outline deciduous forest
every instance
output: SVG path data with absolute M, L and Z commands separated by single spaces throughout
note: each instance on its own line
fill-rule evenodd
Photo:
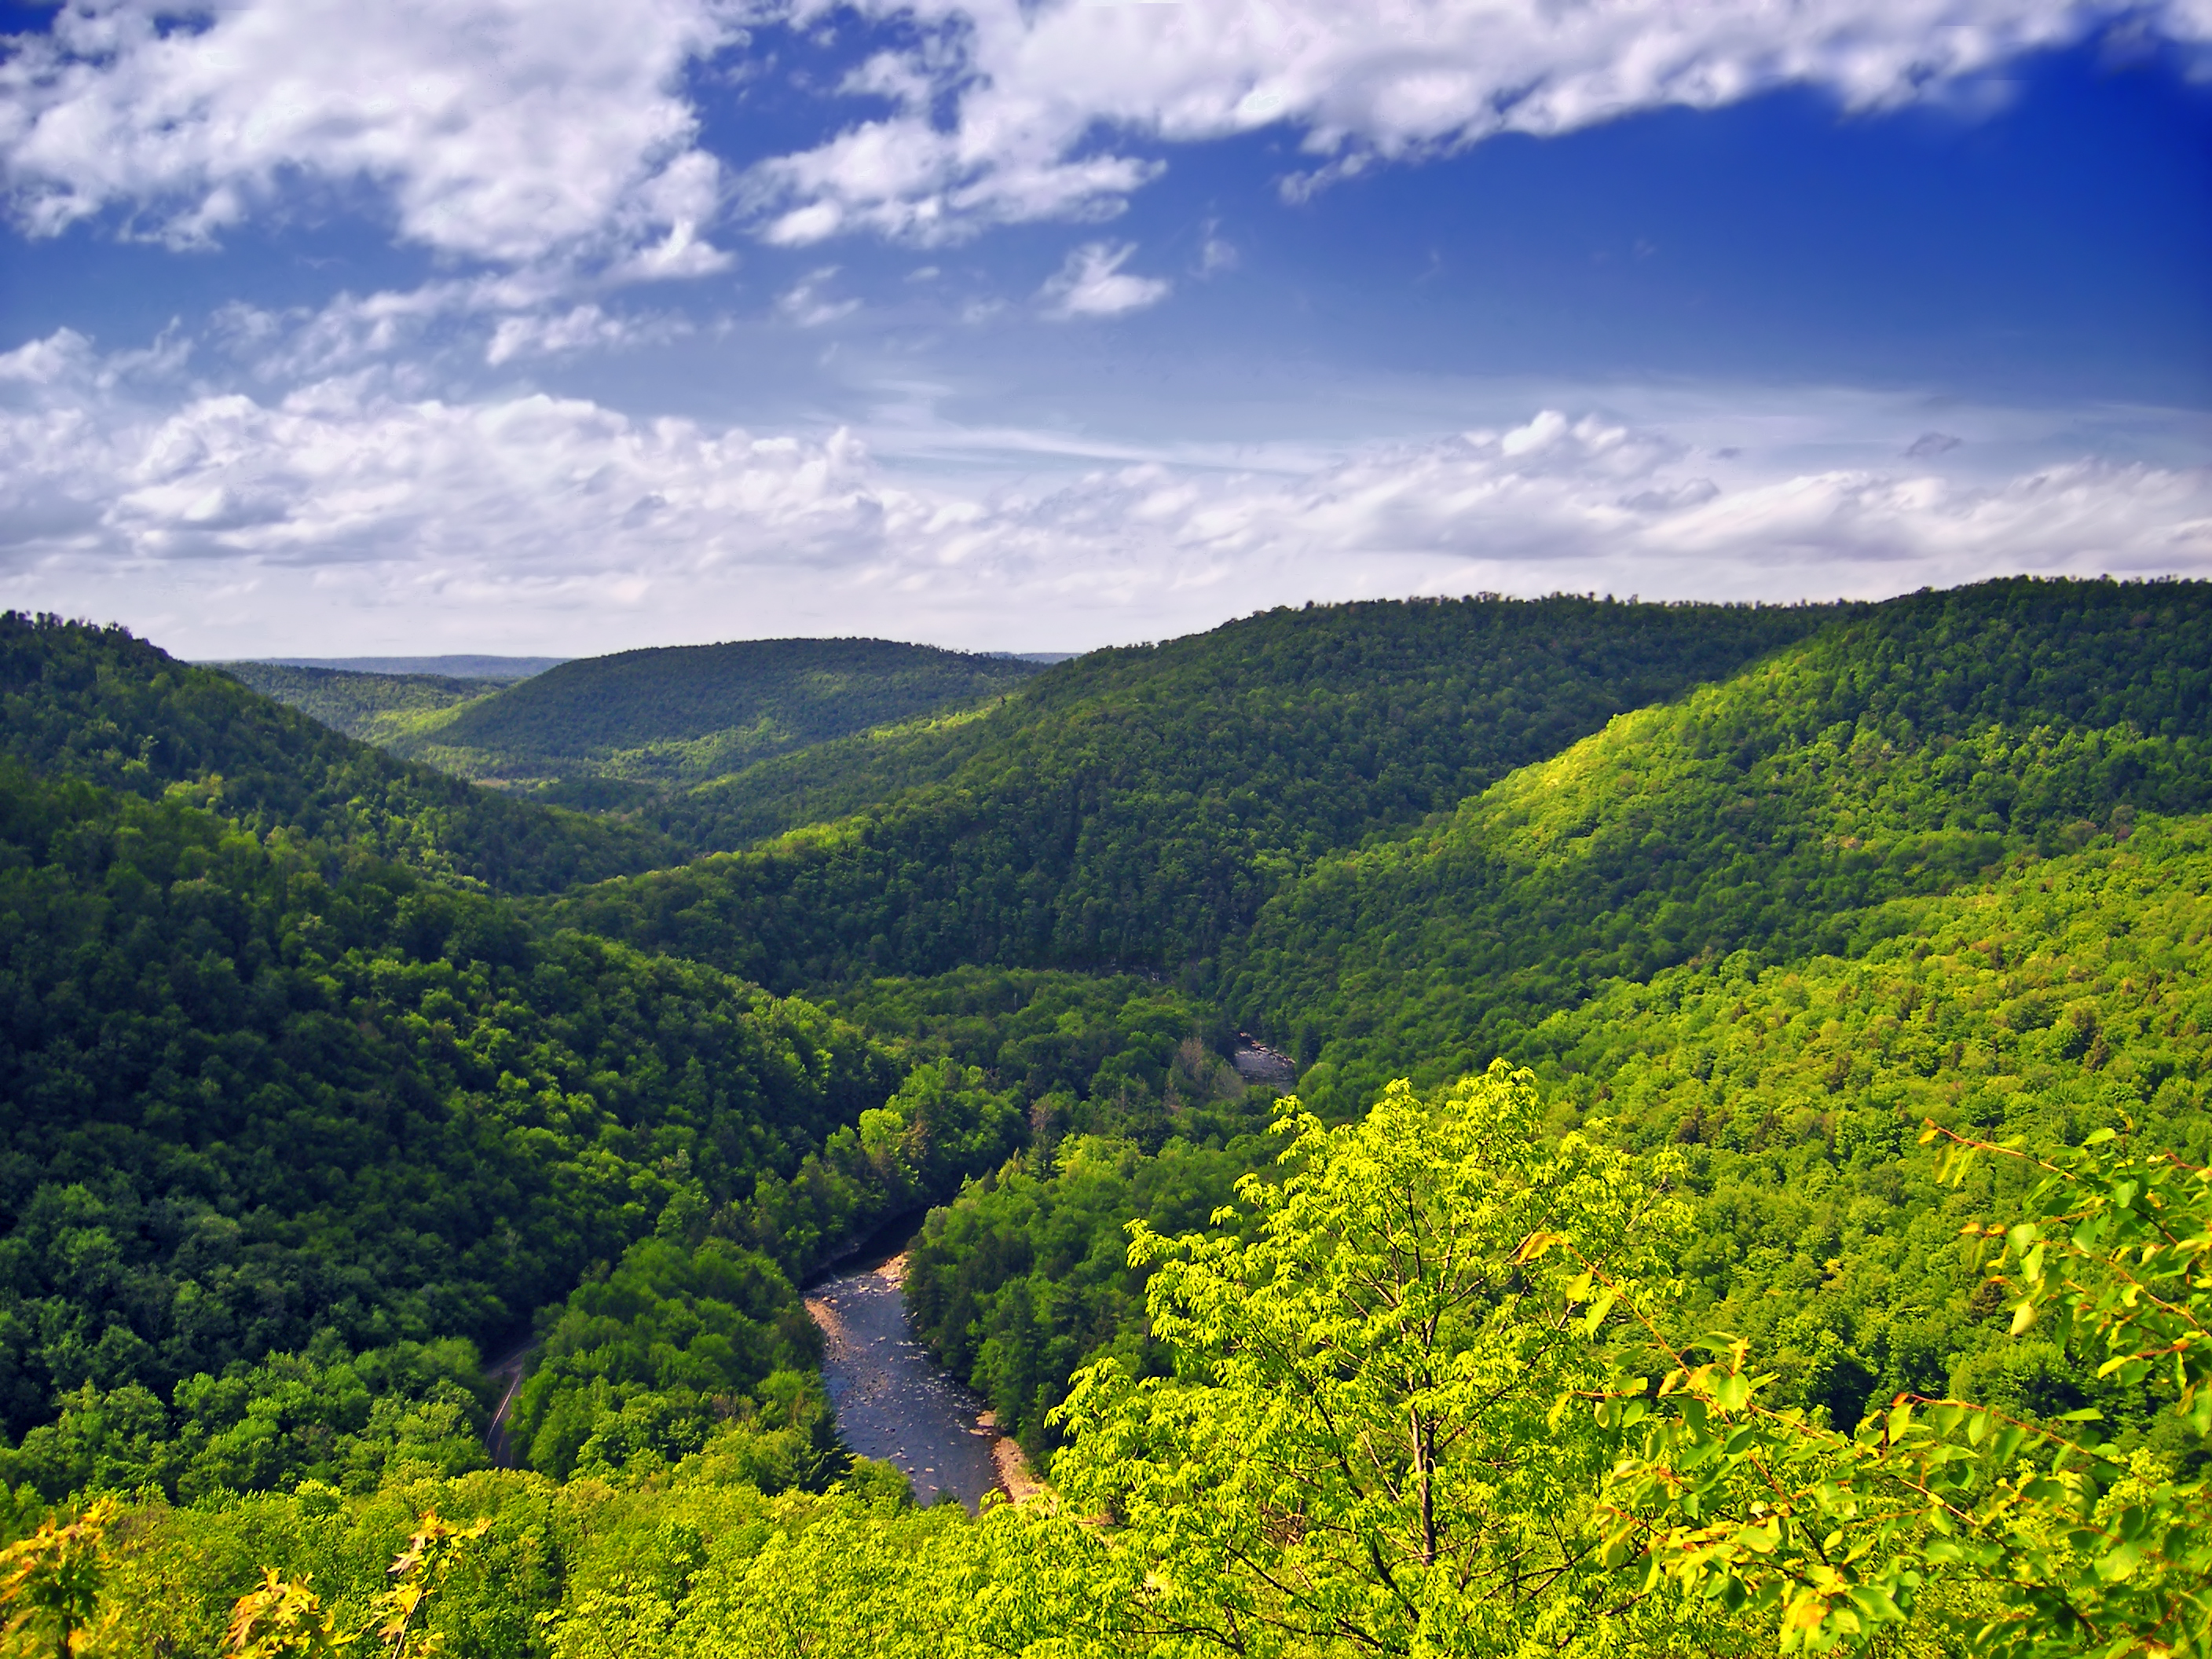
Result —
M 1194 637 L 1046 665 L 848 640 L 623 653 L 497 685 L 187 665 L 118 629 L 9 613 L 0 641 L 0 1643 L 52 1655 L 920 1656 L 2204 1656 L 2212 1634 L 2212 585 L 2016 580 L 1874 604 L 1762 607 L 1471 598 L 1273 610 Z M 901 1468 L 855 1453 L 827 1387 L 810 1279 L 868 1243 L 896 1249 L 912 1338 L 985 1404 L 1042 1486 L 1018 1501 L 919 1505 Z

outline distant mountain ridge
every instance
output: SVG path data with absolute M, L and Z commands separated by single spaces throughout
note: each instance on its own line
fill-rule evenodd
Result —
M 385 675 L 429 675 L 470 679 L 511 681 L 525 679 L 573 659 L 560 657 L 510 656 L 462 653 L 447 655 L 332 658 L 272 657 L 225 662 L 210 662 L 202 665 L 226 669 L 260 665 Z
M 1554 755 L 1620 714 L 1721 678 L 1861 608 L 1628 605 L 1560 597 L 1281 608 L 1167 644 L 1102 650 L 1044 671 L 1020 696 L 972 718 L 793 755 L 653 808 L 646 817 L 691 846 L 735 848 L 774 826 L 799 830 L 782 842 L 565 896 L 554 912 L 561 922 L 714 963 L 775 987 L 835 982 L 872 973 L 933 973 L 964 963 L 1167 971 L 1210 958 L 1283 880 L 1327 854 L 1420 823 L 1521 766 Z
M 493 678 L 461 678 L 438 674 L 370 672 L 259 662 L 210 664 L 210 667 L 344 734 L 387 749 L 415 729 L 463 703 L 501 691 L 514 681 Z
M 664 865 L 678 853 L 659 836 L 634 826 L 509 799 L 352 738 L 257 693 L 228 675 L 181 662 L 125 631 L 11 611 L 0 614 L 0 750 L 52 777 L 73 778 L 147 799 L 182 798 L 228 816 L 261 836 L 282 830 L 359 848 L 434 874 L 459 878 L 507 890 L 556 890 L 576 881 Z

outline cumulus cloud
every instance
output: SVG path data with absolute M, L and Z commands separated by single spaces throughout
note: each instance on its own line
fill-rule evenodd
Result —
M 2212 0 L 1590 0 L 1565 7 L 1521 0 L 1194 0 L 1185 4 L 1099 5 L 1076 0 L 242 0 L 198 10 L 158 0 L 73 0 L 45 31 L 11 37 L 0 65 L 0 163 L 20 225 L 42 234 L 114 209 L 132 234 L 203 244 L 276 201 L 281 185 L 376 191 L 404 239 L 447 254 L 514 264 L 583 258 L 618 281 L 697 276 L 728 263 L 708 234 L 733 189 L 763 238 L 792 246 L 860 231 L 927 243 L 955 240 L 994 222 L 1111 217 L 1164 164 L 1139 149 L 1281 126 L 1304 155 L 1282 182 L 1296 196 L 1385 161 L 1440 155 L 1505 131 L 1552 135 L 1656 106 L 1713 107 L 1789 84 L 1822 88 L 1854 109 L 1936 97 L 1966 107 L 1973 80 L 2021 53 L 2071 42 L 2111 25 L 2201 49 L 2212 39 Z M 702 147 L 687 70 L 778 23 L 805 28 L 858 15 L 896 36 L 836 87 L 891 106 L 796 154 L 732 158 L 738 179 Z
M 1423 592 L 1585 590 L 1770 598 L 1881 592 L 2010 571 L 2212 574 L 2212 470 L 2117 464 L 2087 457 L 2000 477 L 1967 479 L 1916 461 L 1892 470 L 1790 471 L 1703 451 L 1662 430 L 1543 410 L 1518 424 L 1376 447 L 1265 472 L 1154 461 L 1066 471 L 1040 483 L 996 489 L 878 459 L 849 431 L 801 437 L 623 415 L 584 399 L 534 395 L 448 402 L 372 370 L 318 380 L 276 398 L 185 391 L 159 375 L 126 373 L 66 332 L 0 356 L 0 602 L 87 607 L 145 623 L 149 593 L 177 592 L 179 643 L 191 645 L 217 591 L 267 637 L 332 637 L 333 617 L 389 612 L 392 631 L 495 627 L 576 650 L 732 633 L 873 631 L 988 646 L 1042 635 L 1047 645 L 1181 631 L 1264 603 Z
M 1048 314 L 1062 319 L 1114 317 L 1146 307 L 1166 297 L 1172 285 L 1166 280 L 1128 274 L 1121 269 L 1136 252 L 1135 244 L 1113 245 L 1095 241 L 1073 250 L 1061 269 L 1039 291 Z
M 443 252 L 513 264 L 588 250 L 642 276 L 694 274 L 725 260 L 702 237 L 723 191 L 719 163 L 695 146 L 696 118 L 679 86 L 684 64 L 732 39 L 736 19 L 715 0 L 639 0 L 615 8 L 583 0 L 234 0 L 217 9 L 184 11 L 161 0 L 77 0 L 54 16 L 51 33 L 14 37 L 0 69 L 0 159 L 21 225 L 49 234 L 119 204 L 132 210 L 134 228 L 179 246 L 206 242 L 241 221 L 292 174 L 339 190 L 364 184 L 385 193 L 402 237 Z
M 860 228 L 930 242 L 1017 218 L 1104 217 L 1158 168 L 1157 161 L 1114 150 L 1133 141 L 1196 142 L 1276 125 L 1297 132 L 1308 161 L 1284 180 L 1294 197 L 1383 161 L 1448 153 L 1504 131 L 1548 136 L 1662 106 L 1711 108 L 1790 84 L 1819 87 L 1856 110 L 1959 94 L 1962 84 L 2023 52 L 2071 42 L 2115 21 L 2199 47 L 2212 39 L 2212 7 L 2197 0 L 2140 5 L 2110 0 L 1704 0 L 1694 5 L 1598 0 L 1567 6 L 1461 0 L 1249 0 L 1249 4 L 1102 5 L 1075 0 L 860 0 L 860 10 L 917 25 L 920 42 L 902 58 L 872 62 L 866 88 L 901 106 L 895 115 L 857 125 L 814 149 L 762 164 L 748 182 L 771 240 L 802 243 Z M 935 112 L 948 100 L 957 110 L 948 125 Z

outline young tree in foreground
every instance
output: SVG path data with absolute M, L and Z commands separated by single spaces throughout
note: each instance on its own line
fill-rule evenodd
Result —
M 1560 1413 L 1559 1401 L 1605 1387 L 1604 1337 L 1631 1305 L 1668 1294 L 1666 1262 L 1684 1213 L 1632 1159 L 1576 1134 L 1546 1145 L 1532 1077 L 1499 1065 L 1431 1098 L 1396 1082 L 1363 1121 L 1332 1131 L 1306 1114 L 1286 1119 L 1292 1173 L 1279 1186 L 1248 1178 L 1238 1192 L 1261 1216 L 1252 1242 L 1219 1234 L 1165 1239 L 1134 1224 L 1132 1261 L 1158 1263 L 1149 1291 L 1152 1332 L 1176 1355 L 1176 1376 L 1137 1381 L 1111 1361 L 1083 1372 L 1061 1415 L 1075 1442 L 1054 1462 L 1054 1480 L 1077 1512 L 1110 1516 L 1116 1549 L 1133 1553 L 1144 1576 L 1138 1614 L 1160 1652 L 1594 1653 L 1645 1644 L 1719 1651 L 1735 1639 L 1705 1604 L 1692 1603 L 1692 1627 L 1599 1567 L 1604 1534 L 1595 1504 L 1615 1441 L 1588 1411 Z M 1603 1264 L 1609 1289 L 1577 1307 L 1567 1291 L 1577 1261 Z
M 106 1534 L 118 1510 L 113 1498 L 101 1498 L 70 1522 L 52 1515 L 34 1533 L 0 1551 L 0 1635 L 9 1639 L 11 1652 L 20 1642 L 25 1653 L 40 1651 L 40 1637 L 50 1637 L 54 1659 L 70 1659 L 96 1614 L 107 1563 Z

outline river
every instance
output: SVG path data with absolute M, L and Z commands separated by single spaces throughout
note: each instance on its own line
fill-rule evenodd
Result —
M 823 1375 L 843 1441 L 858 1454 L 893 1462 L 908 1476 L 918 1504 L 926 1504 L 949 1491 L 973 1512 L 989 1492 L 1027 1487 L 1016 1448 L 990 1425 L 983 1401 L 946 1374 L 914 1339 L 906 1319 L 901 1279 L 904 1256 L 894 1255 L 823 1280 L 808 1289 L 805 1303 L 825 1337 Z

